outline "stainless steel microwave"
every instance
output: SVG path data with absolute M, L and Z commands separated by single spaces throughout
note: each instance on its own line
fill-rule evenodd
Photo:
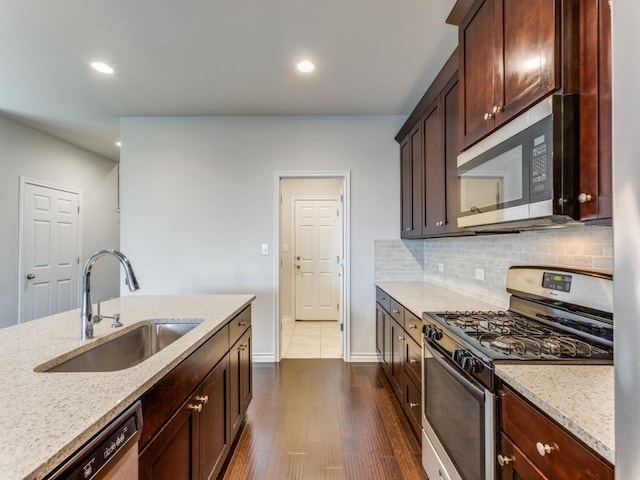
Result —
M 515 230 L 570 223 L 580 224 L 573 217 L 575 207 L 571 203 L 578 173 L 577 144 L 577 95 L 552 95 L 534 106 L 458 156 L 457 160 L 460 192 L 460 212 L 457 220 L 459 226 L 481 231 Z

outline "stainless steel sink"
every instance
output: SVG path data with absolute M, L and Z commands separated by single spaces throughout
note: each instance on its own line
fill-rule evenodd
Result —
M 121 370 L 135 366 L 172 343 L 196 327 L 200 323 L 164 323 L 160 321 L 149 321 L 124 334 L 80 354 L 55 366 L 36 370 L 46 372 L 105 372 Z

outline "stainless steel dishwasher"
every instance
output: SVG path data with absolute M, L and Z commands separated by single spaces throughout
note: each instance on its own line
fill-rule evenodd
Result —
M 113 421 L 52 473 L 46 480 L 92 480 L 138 480 L 138 442 L 142 427 L 142 413 L 140 400 Z

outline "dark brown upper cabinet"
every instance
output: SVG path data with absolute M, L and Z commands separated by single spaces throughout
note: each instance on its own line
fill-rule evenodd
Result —
M 459 205 L 459 193 L 457 169 L 457 157 L 461 147 L 459 103 L 458 55 L 456 50 L 439 73 L 396 137 L 400 144 L 402 238 L 421 238 L 468 234 L 473 232 L 457 228 L 457 217 Z
M 447 21 L 459 27 L 461 125 L 462 151 L 545 97 L 555 92 L 578 95 L 577 159 L 572 170 L 575 198 L 570 199 L 576 210 L 575 219 L 591 223 L 610 223 L 612 215 L 612 193 L 611 46 L 611 6 L 609 0 L 458 0 Z
M 468 147 L 517 114 L 560 87 L 560 60 L 559 1 L 549 0 L 483 0 L 475 3 L 467 14 L 459 29 L 461 94 L 463 145 Z

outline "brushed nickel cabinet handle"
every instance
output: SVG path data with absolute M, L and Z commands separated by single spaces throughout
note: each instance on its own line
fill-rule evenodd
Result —
M 547 444 L 541 444 L 543 443 L 537 441 L 536 446 L 537 451 L 541 457 L 542 456 L 548 455 L 554 450 L 558 450 L 558 446 L 555 444 L 551 446 Z
M 499 465 L 502 467 L 510 463 L 514 460 L 514 457 L 512 456 L 509 457 L 505 456 L 499 454 L 497 458 Z

